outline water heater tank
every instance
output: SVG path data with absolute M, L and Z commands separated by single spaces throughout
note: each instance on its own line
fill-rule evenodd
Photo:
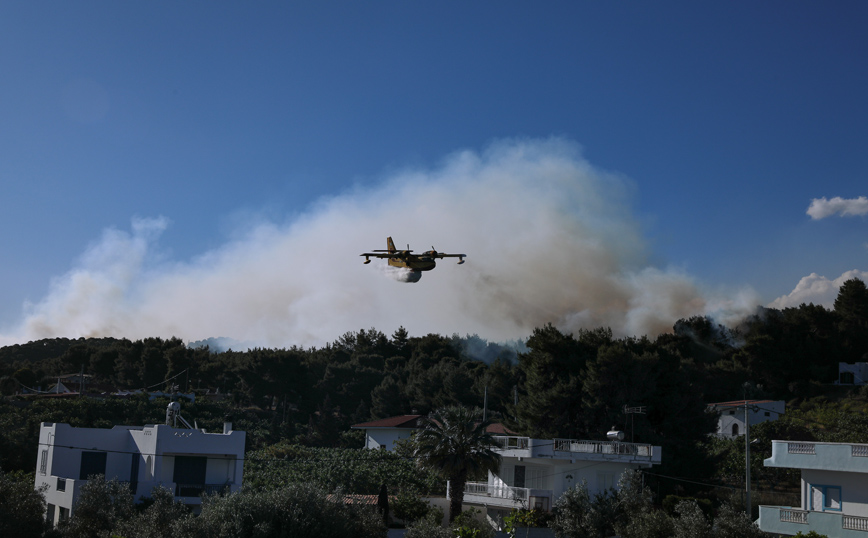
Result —
M 622 441 L 624 438 L 624 431 L 612 430 L 607 432 L 607 438 L 611 441 Z

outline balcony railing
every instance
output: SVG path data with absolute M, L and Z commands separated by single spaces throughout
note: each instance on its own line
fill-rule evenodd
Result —
M 795 443 L 791 442 L 787 444 L 787 450 L 789 454 L 803 454 L 812 455 L 816 454 L 815 445 L 814 443 Z
M 492 498 L 528 502 L 530 495 L 530 490 L 527 488 L 516 487 L 504 485 L 493 485 L 483 482 L 469 482 L 465 484 L 465 494 L 484 496 Z
M 647 457 L 651 457 L 653 452 L 652 445 L 615 442 L 587 441 L 583 440 L 565 439 L 555 439 L 554 450 L 563 452 L 605 454 L 627 455 Z
M 868 531 L 868 518 L 864 517 L 855 516 L 847 515 L 842 515 L 842 527 L 845 529 L 863 531 Z
M 206 495 L 218 494 L 222 494 L 228 491 L 231 485 L 227 484 L 183 484 L 177 483 L 175 489 L 175 495 L 182 497 L 202 497 Z
M 495 440 L 499 447 L 506 450 L 519 449 L 523 450 L 528 449 L 529 437 L 505 436 L 496 436 Z
M 780 522 L 790 523 L 807 524 L 808 522 L 808 512 L 806 511 L 780 508 Z

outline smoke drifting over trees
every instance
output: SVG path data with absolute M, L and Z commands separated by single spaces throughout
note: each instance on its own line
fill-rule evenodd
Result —
M 175 335 L 188 341 L 222 335 L 264 346 L 317 345 L 358 326 L 405 327 L 412 333 L 474 333 L 493 341 L 514 340 L 549 322 L 566 331 L 609 326 L 616 336 L 654 334 L 669 330 L 677 319 L 710 313 L 722 321 L 753 308 L 757 301 L 750 291 L 730 293 L 724 298 L 709 296 L 688 274 L 651 265 L 645 237 L 631 209 L 632 182 L 595 168 L 582 157 L 578 145 L 559 139 L 499 142 L 480 154 L 468 151 L 456 153 L 431 170 L 407 170 L 391 174 L 374 187 L 360 188 L 318 201 L 309 211 L 285 223 L 261 222 L 250 225 L 220 247 L 183 261 L 165 259 L 159 245 L 160 234 L 172 232 L 167 217 L 135 219 L 131 231 L 109 230 L 85 252 L 69 272 L 53 281 L 46 297 L 25 307 L 20 325 L 0 331 L 0 345 L 48 337 L 113 336 L 132 338 Z M 383 246 L 387 235 L 415 249 L 468 253 L 467 263 L 459 267 L 445 259 L 417 285 L 398 284 L 372 265 L 362 265 L 359 253 Z

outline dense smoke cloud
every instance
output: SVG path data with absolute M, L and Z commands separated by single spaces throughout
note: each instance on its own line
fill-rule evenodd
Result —
M 863 216 L 868 214 L 868 198 L 861 196 L 854 199 L 846 199 L 839 197 L 835 197 L 831 199 L 824 198 L 813 199 L 806 213 L 814 220 L 818 220 L 838 214 L 842 216 Z
M 707 299 L 688 275 L 647 265 L 645 239 L 630 210 L 631 182 L 592 167 L 572 142 L 553 139 L 544 141 L 501 142 L 481 154 L 467 151 L 450 156 L 438 168 L 394 173 L 375 187 L 355 190 L 322 200 L 290 224 L 257 224 L 239 238 L 192 261 L 169 263 L 155 259 L 159 237 L 168 226 L 165 218 L 135 220 L 131 232 L 110 230 L 83 255 L 76 268 L 54 281 L 45 299 L 27 306 L 21 324 L 0 336 L 0 344 L 57 336 L 180 337 L 189 341 L 221 335 L 266 346 L 318 345 L 335 339 L 346 331 L 374 327 L 389 334 L 403 324 L 411 334 L 477 334 L 494 342 L 522 338 L 549 321 L 565 331 L 609 325 L 617 335 L 655 335 L 669 330 L 678 318 L 707 313 L 725 314 L 757 304 L 752 294 L 725 300 Z M 387 235 L 419 252 L 434 246 L 438 251 L 467 253 L 465 265 L 445 258 L 417 284 L 399 283 L 383 274 L 384 259 L 364 265 L 359 253 L 384 248 Z
M 841 285 L 848 280 L 856 278 L 868 283 L 868 272 L 856 270 L 851 270 L 832 280 L 814 273 L 802 278 L 790 294 L 779 297 L 768 306 L 780 309 L 791 307 L 795 308 L 803 304 L 811 304 L 820 305 L 832 309 Z

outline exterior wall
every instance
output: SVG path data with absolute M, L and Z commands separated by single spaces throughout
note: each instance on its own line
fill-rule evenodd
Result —
M 839 376 L 836 382 L 838 384 L 846 384 L 863 385 L 868 383 L 868 363 L 864 362 L 858 362 L 853 364 L 843 363 L 839 363 Z
M 799 533 L 807 534 L 812 530 L 822 535 L 837 538 L 865 538 L 868 525 L 863 521 L 855 521 L 851 518 L 845 519 L 842 515 L 829 512 L 794 512 L 791 508 L 772 506 L 759 506 L 759 514 L 758 525 L 761 530 L 776 535 L 795 535 Z
M 717 434 L 721 437 L 731 438 L 744 435 L 745 426 L 744 413 L 744 408 L 738 409 L 730 407 L 718 407 L 714 409 L 720 414 L 718 419 Z M 751 426 L 772 420 L 776 420 L 785 410 L 785 401 L 776 401 L 758 404 L 759 409 L 755 411 L 749 409 L 748 416 Z M 733 425 L 736 425 L 738 429 L 738 434 L 734 436 L 732 432 Z
M 163 425 L 151 425 L 143 427 L 116 426 L 111 429 L 89 428 L 76 428 L 60 423 L 42 423 L 40 431 L 35 488 L 46 487 L 45 494 L 49 514 L 55 524 L 65 515 L 71 515 L 81 488 L 87 481 L 80 479 L 82 456 L 83 452 L 101 452 L 106 454 L 105 478 L 138 484 L 134 494 L 137 499 L 149 495 L 154 486 L 162 485 L 174 491 L 175 485 L 173 476 L 175 456 L 206 456 L 205 484 L 228 485 L 231 491 L 240 490 L 242 482 L 245 433 L 234 431 L 226 433 L 206 433 L 200 430 L 182 430 Z M 195 507 L 201 503 L 201 497 L 175 497 L 179 500 Z M 136 467 L 133 461 L 138 461 L 138 472 L 131 476 Z
M 808 470 L 803 470 L 801 479 L 802 487 L 802 510 L 827 511 L 836 511 L 834 510 L 824 510 L 819 506 L 812 506 L 811 499 L 812 493 L 811 486 L 840 487 L 841 509 L 838 513 L 863 517 L 868 517 L 868 488 L 866 482 L 867 476 L 861 473 L 852 473 L 836 471 Z
M 772 457 L 765 460 L 763 465 L 770 467 L 796 468 L 801 470 L 801 500 L 798 508 L 761 506 L 759 524 L 762 531 L 791 535 L 813 531 L 830 536 L 845 538 L 868 535 L 868 444 L 792 442 L 775 440 L 772 447 Z
M 565 439 L 543 440 L 522 437 L 498 436 L 497 440 L 500 447 L 497 451 L 501 456 L 501 467 L 497 473 L 489 473 L 487 482 L 468 484 L 464 496 L 464 504 L 484 509 L 488 517 L 497 528 L 512 508 L 541 508 L 550 511 L 559 497 L 570 488 L 586 482 L 591 496 L 617 486 L 620 476 L 628 469 L 648 468 L 661 461 L 661 450 L 659 446 L 623 443 L 569 440 Z M 524 480 L 517 479 L 517 466 L 523 466 Z
M 378 428 L 374 429 L 366 429 L 366 449 L 381 449 L 382 446 L 385 446 L 385 450 L 392 451 L 395 449 L 395 442 L 399 440 L 409 438 L 416 429 L 396 428 Z

